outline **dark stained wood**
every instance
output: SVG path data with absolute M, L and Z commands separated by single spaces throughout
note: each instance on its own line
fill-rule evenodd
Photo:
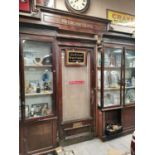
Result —
M 90 48 L 92 45 L 90 44 L 89 48 L 84 48 L 82 47 L 86 44 L 81 41 L 83 40 L 80 40 L 80 44 L 81 44 L 80 48 L 82 51 L 82 49 L 90 53 L 90 59 L 91 63 L 90 70 L 91 70 L 90 77 L 91 84 L 90 89 L 91 89 L 90 93 L 91 98 L 90 101 L 90 112 L 93 119 L 94 117 L 94 120 L 91 120 L 91 123 L 89 119 L 84 120 L 80 120 L 81 121 L 83 126 L 78 128 L 78 129 L 73 128 L 73 124 L 79 122 L 79 120 L 74 120 L 73 122 L 62 122 L 62 116 L 63 108 L 62 110 L 63 105 L 62 96 L 62 70 L 61 66 L 62 64 L 61 59 L 61 55 L 62 51 L 72 47 L 73 50 L 75 48 L 80 49 L 75 46 L 79 44 L 79 42 L 75 41 L 74 44 L 72 42 L 68 42 L 68 45 L 70 46 L 65 47 L 63 43 L 67 41 L 65 39 L 64 42 L 62 40 L 61 44 L 62 42 L 59 52 L 59 60 L 60 64 L 59 69 L 59 96 L 60 94 L 59 101 L 59 127 L 60 127 L 59 131 L 60 135 L 60 139 L 64 139 L 67 135 L 71 135 L 78 134 L 82 132 L 88 131 L 90 132 L 95 131 L 95 109 L 96 105 L 95 101 L 96 99 L 95 92 L 94 90 L 96 81 L 95 77 L 91 76 L 95 74 L 95 70 L 93 62 L 94 60 L 93 61 L 95 50 L 95 48 Z M 70 128 L 70 130 L 64 131 L 67 129 L 65 128 Z M 91 126 L 89 127 L 83 127 L 86 125 Z M 86 123 L 87 122 L 89 123 Z
M 105 19 L 97 18 L 97 17 L 95 18 L 90 16 L 78 15 L 69 13 L 64 11 L 60 11 L 55 9 L 48 9 L 44 7 L 40 7 L 40 8 L 42 12 L 41 19 L 37 19 L 33 17 L 30 17 L 20 16 L 20 19 L 19 19 L 21 23 L 32 23 L 40 25 L 49 26 L 53 27 L 58 28 L 61 30 L 67 30 L 72 31 L 85 33 L 92 34 L 99 34 L 106 30 L 107 28 L 107 24 L 111 22 L 110 21 Z
M 99 131 L 101 137 L 101 131 L 100 124 L 102 124 L 104 117 L 97 116 L 98 112 L 97 106 L 96 87 L 96 61 L 97 43 L 98 41 L 96 36 L 102 36 L 103 32 L 107 31 L 107 26 L 110 22 L 109 20 L 93 17 L 82 15 L 73 14 L 65 11 L 61 11 L 56 9 L 49 9 L 45 7 L 37 6 L 37 9 L 40 9 L 40 12 L 34 16 L 21 14 L 19 18 L 20 34 L 20 80 L 22 105 L 22 119 L 20 123 L 20 151 L 22 155 L 27 155 L 44 152 L 43 151 L 47 152 L 57 145 L 57 139 L 60 141 L 65 138 L 66 135 L 70 136 L 81 133 L 89 132 L 95 134 Z M 53 64 L 52 68 L 53 70 L 54 84 L 54 103 L 55 103 L 53 115 L 48 116 L 37 119 L 25 120 L 24 115 L 25 108 L 24 103 L 25 100 L 24 95 L 24 74 L 22 50 L 22 40 L 33 40 L 45 42 L 50 42 L 53 46 Z M 62 93 L 62 67 L 61 56 L 62 50 L 66 49 L 69 48 L 77 48 L 84 49 L 90 53 L 91 68 L 90 79 L 91 82 L 90 87 L 90 107 L 91 118 L 83 120 L 75 120 L 72 122 L 62 122 L 62 112 L 63 108 Z M 75 123 L 78 123 L 82 121 L 81 126 L 75 126 Z M 98 130 L 96 127 L 98 123 Z M 99 121 L 96 118 L 98 117 Z
M 31 122 L 25 125 L 25 132 L 24 136 L 26 141 L 25 140 L 26 151 L 28 154 L 35 153 L 41 151 L 50 149 L 56 146 L 56 140 L 53 139 L 56 139 L 57 124 L 56 119 L 52 119 L 52 120 L 33 122 Z
M 53 75 L 53 92 L 52 96 L 55 104 L 57 101 L 56 96 L 56 84 L 57 80 L 56 79 L 57 75 L 56 70 L 56 58 L 55 51 L 56 47 L 55 40 L 53 37 L 40 35 L 26 34 L 20 33 L 21 46 L 20 51 L 20 70 L 21 70 L 20 74 L 20 78 L 21 84 L 20 83 L 21 88 L 22 106 L 23 104 L 22 111 L 22 116 L 23 116 L 20 123 L 20 151 L 22 155 L 32 154 L 38 152 L 51 149 L 51 148 L 56 147 L 57 142 L 56 137 L 57 139 L 57 117 L 55 117 L 56 113 L 57 113 L 56 108 L 56 104 L 53 107 L 53 114 L 51 115 L 40 118 L 29 119 L 27 120 L 24 118 L 25 114 L 25 109 L 24 103 L 25 105 L 24 85 L 24 74 L 23 47 L 22 49 L 23 40 L 30 40 L 51 43 L 52 47 L 52 61 L 53 63 L 51 67 L 52 67 Z
M 125 50 L 127 49 L 134 50 L 135 48 L 134 42 L 134 38 L 128 34 L 121 34 L 117 33 L 115 36 L 114 33 L 109 35 L 109 33 L 108 32 L 104 32 L 108 34 L 104 34 L 103 37 L 103 42 L 102 46 L 99 46 L 99 49 L 102 49 L 102 56 L 101 69 L 100 67 L 102 74 L 101 78 L 102 84 L 101 90 L 102 98 L 101 96 L 102 102 L 102 108 L 100 108 L 101 112 L 100 112 L 98 112 L 97 116 L 99 117 L 99 121 L 101 121 L 97 124 L 99 125 L 98 130 L 98 136 L 103 140 L 108 140 L 112 138 L 114 138 L 133 132 L 135 128 L 135 106 L 133 103 L 128 105 L 125 105 Z M 104 68 L 104 52 L 105 48 L 117 48 L 122 49 L 122 56 L 121 73 L 121 83 L 122 87 L 120 88 L 121 90 L 119 95 L 123 97 L 123 101 L 122 101 L 120 106 L 106 107 L 103 106 L 103 102 L 104 98 L 103 99 L 104 89 L 104 75 L 103 73 L 105 69 L 110 69 L 108 68 Z M 123 131 L 120 133 L 116 135 L 111 136 L 107 136 L 105 133 L 105 129 L 106 123 L 117 123 L 122 125 L 123 127 Z M 100 113 L 101 113 L 103 114 L 101 115 Z M 111 68 L 114 69 L 116 68 Z
M 125 107 L 122 112 L 122 122 L 124 129 L 125 130 L 129 128 L 134 128 L 135 124 L 135 107 L 134 106 L 132 107 Z

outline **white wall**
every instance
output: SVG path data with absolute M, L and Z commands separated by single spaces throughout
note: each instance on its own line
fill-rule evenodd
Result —
M 91 3 L 89 9 L 86 13 L 82 13 L 86 15 L 93 16 L 102 18 L 106 18 L 106 10 L 109 9 L 122 12 L 127 13 L 134 15 L 135 13 L 135 0 L 91 0 Z M 61 10 L 68 11 L 65 5 L 65 0 L 56 0 L 56 8 Z M 114 29 L 121 31 L 125 31 L 129 32 L 131 31 L 132 33 L 133 29 L 134 28 L 130 29 L 125 27 L 116 26 L 113 26 Z
M 89 10 L 85 13 L 82 13 L 88 15 L 102 18 L 106 18 L 106 9 L 110 9 L 118 11 L 124 12 L 135 15 L 135 0 L 91 0 L 91 2 Z M 65 5 L 65 0 L 56 0 L 56 8 L 62 10 L 68 11 Z

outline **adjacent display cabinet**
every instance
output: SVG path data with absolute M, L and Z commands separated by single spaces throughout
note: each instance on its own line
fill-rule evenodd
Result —
M 55 68 L 55 62 L 54 41 L 52 38 L 48 39 L 49 38 L 39 36 L 31 35 L 27 35 L 21 34 L 20 37 L 20 89 L 20 132 L 20 148 L 22 148 L 22 154 L 31 154 L 35 153 L 52 148 L 52 147 L 56 146 L 57 124 L 56 109 L 55 103 L 56 99 L 56 89 L 55 85 L 56 81 Z
M 133 131 L 134 129 L 134 121 L 135 99 L 135 56 L 134 43 L 134 39 L 131 35 L 113 32 L 110 32 L 103 35 L 103 45 L 98 48 L 98 62 L 97 66 L 98 78 L 98 106 L 101 112 L 99 112 L 99 118 L 100 137 L 105 139 L 119 135 L 126 132 Z

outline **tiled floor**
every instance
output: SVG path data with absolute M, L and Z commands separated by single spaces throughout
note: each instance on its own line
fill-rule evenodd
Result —
M 97 138 L 92 140 L 76 144 L 65 147 L 63 148 L 66 150 L 73 150 L 75 154 L 76 155 L 130 155 L 130 150 L 131 134 L 129 135 L 112 140 L 106 142 L 102 142 L 99 138 L 98 140 Z

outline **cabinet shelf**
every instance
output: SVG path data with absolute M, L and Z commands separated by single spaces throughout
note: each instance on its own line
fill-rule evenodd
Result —
M 124 104 L 126 105 L 124 107 L 126 108 L 135 107 L 135 102 L 131 102 L 133 103 Z
M 125 89 L 134 89 L 136 87 L 134 86 L 128 86 L 130 87 L 125 87 Z
M 105 91 L 116 90 L 120 90 L 120 87 L 112 88 L 113 87 L 109 88 L 104 88 Z
M 51 65 L 26 65 L 23 67 L 30 68 L 51 68 L 53 66 Z
M 121 67 L 104 67 L 104 70 L 116 70 L 121 69 Z
M 122 106 L 118 106 L 116 107 L 106 107 L 102 108 L 102 112 L 107 111 L 113 110 L 122 109 L 124 107 Z
M 47 92 L 35 93 L 27 93 L 24 95 L 28 97 L 31 96 L 36 96 L 49 95 L 53 94 L 53 91 L 49 91 Z
M 135 69 L 135 67 L 125 67 L 125 69 Z

